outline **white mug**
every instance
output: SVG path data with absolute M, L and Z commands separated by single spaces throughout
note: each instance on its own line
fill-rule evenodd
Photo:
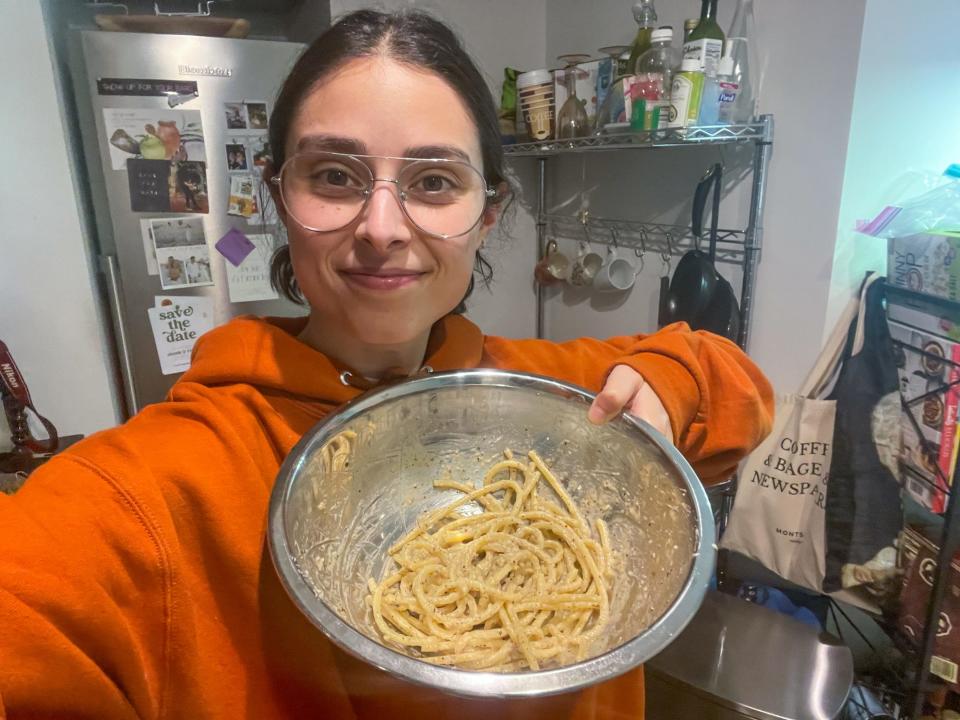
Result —
M 595 277 L 592 285 L 598 292 L 623 292 L 629 290 L 634 284 L 636 277 L 636 271 L 633 265 L 627 260 L 618 256 L 615 250 L 611 248 L 605 261 Z

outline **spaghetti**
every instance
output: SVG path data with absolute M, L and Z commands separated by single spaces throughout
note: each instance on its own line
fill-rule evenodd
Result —
M 458 490 L 463 495 L 453 503 L 421 516 L 415 528 L 388 551 L 396 564 L 379 583 L 368 580 L 373 620 L 385 641 L 429 662 L 476 670 L 509 671 L 557 666 L 584 659 L 609 619 L 610 542 L 605 524 L 599 519 L 595 522 L 596 538 L 568 493 L 535 452 L 529 452 L 529 464 L 518 461 L 509 453 L 487 472 L 479 489 L 447 478 L 436 482 L 434 487 Z M 544 483 L 553 494 L 558 503 L 541 493 Z M 476 506 L 481 511 L 468 514 Z

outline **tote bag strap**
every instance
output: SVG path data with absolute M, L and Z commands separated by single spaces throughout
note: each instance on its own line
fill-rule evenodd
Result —
M 866 305 L 865 299 L 868 289 L 881 277 L 874 273 L 870 273 L 863 283 L 858 294 L 851 298 L 838 319 L 830 336 L 824 345 L 815 365 L 804 382 L 799 393 L 802 397 L 816 398 L 825 396 L 832 385 L 845 359 L 863 348 Z

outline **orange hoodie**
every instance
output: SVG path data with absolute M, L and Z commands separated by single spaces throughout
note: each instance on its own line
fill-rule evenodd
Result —
M 641 669 L 582 692 L 547 699 L 504 702 L 468 700 L 405 684 L 339 651 L 298 613 L 280 586 L 264 546 L 268 499 L 279 465 L 301 435 L 333 408 L 355 397 L 359 391 L 341 384 L 335 364 L 294 337 L 305 320 L 239 318 L 207 334 L 196 344 L 192 367 L 172 389 L 166 402 L 150 405 L 123 426 L 94 435 L 48 462 L 13 496 L 0 495 L 0 714 L 12 718 L 300 718 L 486 718 L 638 719 L 644 714 Z M 620 362 L 641 372 L 666 405 L 678 445 L 706 481 L 722 478 L 770 430 L 772 391 L 759 371 L 733 343 L 676 324 L 653 335 L 562 343 L 485 337 L 466 318 L 451 316 L 436 325 L 425 362 L 436 370 L 491 367 L 537 372 L 598 390 L 608 370 Z

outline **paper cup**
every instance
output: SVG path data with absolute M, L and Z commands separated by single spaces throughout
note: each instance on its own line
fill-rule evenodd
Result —
M 531 140 L 545 140 L 553 137 L 555 124 L 554 109 L 554 88 L 553 73 L 549 70 L 536 70 L 521 74 L 517 78 L 518 101 Z

